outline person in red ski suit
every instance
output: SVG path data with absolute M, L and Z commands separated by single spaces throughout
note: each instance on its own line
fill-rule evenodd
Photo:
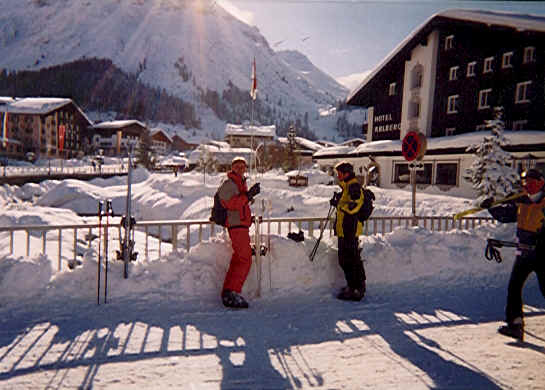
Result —
M 224 306 L 236 308 L 248 308 L 248 303 L 240 294 L 251 267 L 252 259 L 252 253 L 249 230 L 252 222 L 252 217 L 249 205 L 260 191 L 260 184 L 256 183 L 248 191 L 246 183 L 245 173 L 247 168 L 246 160 L 242 157 L 235 157 L 231 164 L 231 170 L 227 174 L 227 179 L 223 182 L 218 190 L 220 201 L 227 210 L 227 219 L 226 224 L 232 245 L 233 253 L 224 282 L 221 296 Z

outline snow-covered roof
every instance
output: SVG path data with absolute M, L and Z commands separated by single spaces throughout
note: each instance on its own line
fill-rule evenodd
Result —
M 338 155 L 336 154 L 342 155 L 346 154 L 354 150 L 355 148 L 354 146 L 346 145 L 335 145 L 337 146 L 325 147 L 318 151 L 313 154 L 314 157 L 320 156 L 333 155 Z
M 325 148 L 320 151 L 315 153 L 314 156 L 336 155 L 334 154 L 345 155 L 374 154 L 386 152 L 392 152 L 401 153 L 402 140 L 382 140 L 364 143 L 355 148 L 341 148 L 339 147 Z M 490 132 L 486 131 L 481 131 L 452 136 L 427 138 L 427 151 L 435 150 L 454 149 L 464 149 L 472 145 L 481 143 L 485 136 L 490 136 Z M 510 146 L 523 145 L 534 145 L 545 144 L 545 131 L 504 131 L 504 134 L 508 141 Z
M 63 107 L 69 104 L 73 104 L 74 106 L 81 114 L 90 125 L 92 122 L 78 106 L 71 99 L 67 98 L 41 97 L 28 97 L 22 98 L 0 97 L 0 112 L 6 112 L 16 114 L 29 114 L 44 115 Z
M 173 137 L 170 136 L 164 129 L 160 128 L 155 128 L 151 130 L 150 135 L 152 137 L 157 134 L 163 134 L 169 141 L 171 144 L 173 141 Z
M 188 159 L 184 157 L 178 156 L 170 156 L 163 159 L 159 162 L 159 165 L 187 165 L 188 161 Z
M 6 104 L 0 105 L 0 111 L 19 114 L 46 114 L 73 102 L 72 100 L 67 98 L 21 98 L 13 99 L 4 97 L 1 102 Z
M 276 135 L 276 126 L 274 125 L 265 126 L 245 125 L 231 124 L 227 124 L 225 130 L 225 136 L 231 135 L 244 136 L 249 136 L 270 137 L 274 138 Z
M 449 19 L 462 20 L 489 25 L 504 26 L 516 29 L 520 31 L 524 31 L 528 30 L 541 32 L 545 32 L 545 16 L 541 15 L 535 15 L 521 14 L 506 12 L 482 10 L 458 9 L 450 9 L 434 14 L 418 27 L 414 30 L 391 51 L 364 79 L 359 86 L 349 93 L 346 101 L 350 102 L 362 88 L 366 86 L 382 69 L 382 68 L 392 60 L 414 39 L 423 34 L 427 34 L 434 21 L 442 19 Z M 415 42 L 419 41 L 416 38 Z
M 520 31 L 534 31 L 545 32 L 545 16 L 541 15 L 518 14 L 514 13 L 497 11 L 481 10 L 455 9 L 450 9 L 438 13 L 437 15 L 453 19 L 463 20 L 490 25 L 499 25 L 514 28 Z
M 6 97 L 0 96 L 0 105 L 8 104 L 12 104 L 10 103 L 14 102 L 14 99 L 10 97 Z
M 325 140 L 319 140 L 315 142 L 323 146 L 328 147 L 335 146 L 338 145 L 334 142 L 329 141 Z
M 224 150 L 231 149 L 231 148 L 230 144 L 224 141 L 210 140 L 208 141 L 208 145 L 210 145 L 218 149 L 222 149 Z
M 223 148 L 219 149 L 212 145 L 207 144 L 203 144 L 189 154 L 188 161 L 192 164 L 196 164 L 204 152 L 207 151 L 210 153 L 219 164 L 230 164 L 234 157 L 241 156 L 247 159 L 247 162 L 255 153 L 249 148 Z
M 355 146 L 359 145 L 366 142 L 365 139 L 359 138 L 353 138 L 340 143 L 340 145 Z
M 296 144 L 305 148 L 309 150 L 317 151 L 322 149 L 325 147 L 324 146 L 315 142 L 302 137 L 295 137 Z M 278 136 L 277 141 L 282 144 L 288 144 L 289 142 L 288 138 L 286 137 L 279 137 Z
M 117 129 L 126 127 L 131 125 L 136 124 L 146 129 L 146 125 L 141 122 L 137 120 L 115 120 L 113 121 L 109 121 L 103 122 L 93 125 L 93 128 L 100 129 Z

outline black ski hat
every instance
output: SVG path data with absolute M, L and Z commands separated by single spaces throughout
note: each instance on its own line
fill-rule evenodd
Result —
M 342 161 L 335 165 L 335 170 L 339 172 L 346 173 L 353 173 L 354 171 L 352 164 L 351 164 L 346 161 Z

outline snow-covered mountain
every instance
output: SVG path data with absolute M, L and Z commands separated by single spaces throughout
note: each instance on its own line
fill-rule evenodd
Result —
M 307 112 L 309 120 L 319 120 L 318 112 L 346 96 L 347 89 L 319 70 L 302 54 L 295 52 L 274 52 L 257 28 L 248 25 L 235 18 L 212 0 L 100 0 L 4 0 L 0 17 L 0 69 L 15 70 L 35 70 L 84 58 L 107 58 L 124 71 L 138 76 L 138 80 L 151 86 L 158 87 L 195 105 L 204 127 L 216 127 L 222 131 L 224 124 L 216 118 L 212 111 L 199 102 L 200 91 L 217 91 L 220 96 L 230 81 L 241 90 L 250 90 L 251 63 L 255 57 L 257 67 L 258 99 L 279 116 L 288 120 L 302 118 Z

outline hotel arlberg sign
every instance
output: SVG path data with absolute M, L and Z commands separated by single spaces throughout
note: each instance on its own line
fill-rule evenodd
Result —
M 385 132 L 396 131 L 400 130 L 401 122 L 395 123 L 391 123 L 393 121 L 391 112 L 386 114 L 383 114 L 375 116 L 374 119 L 373 131 L 378 133 Z

